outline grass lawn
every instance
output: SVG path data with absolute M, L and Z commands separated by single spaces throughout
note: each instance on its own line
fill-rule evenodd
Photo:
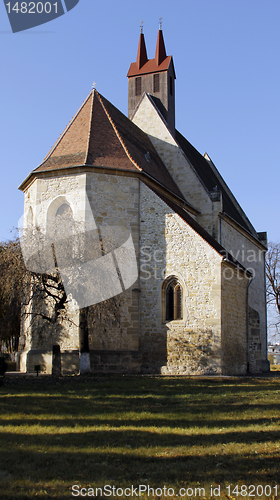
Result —
M 237 378 L 141 377 L 116 376 L 106 377 L 67 377 L 56 380 L 46 376 L 33 377 L 7 376 L 0 390 L 0 500 L 83 498 L 77 493 L 103 498 L 138 498 L 139 490 L 121 492 L 127 488 L 142 486 L 142 499 L 207 498 L 237 498 L 272 499 L 280 495 L 280 378 Z M 111 489 L 95 491 L 109 484 Z M 144 491 L 148 486 L 156 491 L 148 491 Z M 78 485 L 73 491 L 71 485 Z M 113 492 L 113 486 L 120 489 Z

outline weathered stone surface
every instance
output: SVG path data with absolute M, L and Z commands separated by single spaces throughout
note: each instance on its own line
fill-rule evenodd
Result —
M 140 276 L 140 316 L 141 320 L 140 349 L 143 354 L 143 371 L 167 374 L 192 374 L 221 373 L 220 355 L 221 339 L 220 303 L 221 299 L 220 283 L 221 265 L 221 256 L 213 249 L 190 227 L 147 187 L 141 183 L 140 195 L 141 201 L 141 235 Z M 183 289 L 183 319 L 169 322 L 165 320 L 163 289 L 165 280 L 172 276 L 178 277 Z M 151 215 L 153 207 L 156 217 Z

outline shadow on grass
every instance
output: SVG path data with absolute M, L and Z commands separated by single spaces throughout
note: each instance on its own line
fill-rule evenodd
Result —
M 148 481 L 150 485 L 185 485 L 196 481 L 201 484 L 216 483 L 272 484 L 278 476 L 278 464 L 280 447 L 278 425 L 280 382 L 261 380 L 221 380 L 140 378 L 117 377 L 98 381 L 93 378 L 53 385 L 39 380 L 19 386 L 6 386 L 0 390 L 1 417 L 0 422 L 1 430 L 0 483 L 6 485 L 6 492 L 14 484 L 22 484 L 29 479 L 37 498 L 62 498 L 54 492 L 52 496 L 41 495 L 36 484 L 58 482 L 67 492 L 68 498 L 72 498 L 69 488 L 71 484 L 90 485 L 119 484 L 125 486 Z M 18 490 L 15 494 L 5 494 L 8 499 L 34 498 L 30 492 L 26 496 Z M 253 429 L 255 425 L 262 426 L 261 431 Z M 54 426 L 54 432 L 49 433 L 49 426 Z M 267 424 L 273 426 L 272 430 L 266 429 Z M 5 473 L 1 479 L 1 469 Z
M 244 456 L 237 453 L 230 453 L 226 455 L 222 453 L 199 455 L 187 455 L 180 447 L 172 452 L 172 456 L 168 456 L 168 451 L 158 450 L 158 456 L 148 456 L 138 455 L 136 451 L 106 452 L 106 443 L 104 443 L 104 452 L 91 450 L 85 451 L 81 450 L 66 451 L 62 446 L 56 450 L 46 452 L 34 451 L 30 449 L 11 449 L 9 457 L 5 463 L 5 469 L 11 473 L 11 483 L 15 478 L 19 481 L 28 478 L 35 484 L 41 481 L 48 482 L 62 480 L 67 484 L 90 484 L 94 485 L 115 484 L 140 484 L 147 479 L 150 484 L 161 486 L 165 484 L 183 484 L 192 482 L 207 483 L 225 483 L 229 484 L 240 481 L 246 484 L 271 484 L 277 481 L 279 468 L 276 459 L 265 454 L 261 458 L 249 453 Z
M 24 434 L 15 434 L 11 432 L 0 433 L 1 448 L 6 457 L 9 454 L 16 453 L 20 441 L 20 446 L 27 450 L 32 450 L 33 447 L 37 454 L 40 447 L 45 450 L 49 447 L 54 448 L 58 452 L 68 453 L 73 447 L 77 453 L 79 453 L 87 450 L 91 453 L 92 448 L 97 448 L 110 447 L 110 449 L 118 448 L 122 449 L 127 447 L 136 451 L 140 448 L 154 449 L 163 448 L 187 448 L 190 453 L 192 452 L 192 447 L 204 447 L 230 444 L 233 446 L 241 444 L 246 445 L 252 445 L 262 443 L 275 443 L 279 441 L 279 431 L 263 431 L 228 432 L 203 434 L 167 433 L 160 433 L 156 431 L 140 430 L 111 430 L 109 427 L 108 430 L 74 431 L 69 433 L 37 434 L 32 435 Z
M 92 415 L 93 411 L 84 416 L 66 414 L 60 418 L 38 418 L 41 414 L 39 411 L 37 419 L 34 413 L 27 414 L 25 418 L 18 418 L 0 419 L 0 426 L 4 428 L 10 426 L 19 427 L 26 426 L 26 429 L 34 425 L 42 427 L 54 427 L 61 428 L 65 426 L 74 428 L 75 426 L 84 427 L 104 427 L 104 426 L 116 428 L 121 427 L 155 427 L 159 430 L 168 427 L 172 429 L 180 430 L 185 430 L 193 427 L 210 429 L 215 428 L 224 429 L 230 427 L 248 428 L 248 426 L 261 426 L 265 427 L 274 424 L 280 423 L 280 417 L 275 417 L 265 416 L 261 418 L 245 418 L 239 419 L 235 417 L 221 418 L 221 416 L 212 420 L 208 418 L 193 419 L 192 416 L 197 416 L 199 409 L 195 411 L 188 410 L 188 417 L 184 414 L 173 413 L 169 419 L 165 417 L 158 411 L 158 418 L 154 410 L 150 418 L 147 419 L 143 409 L 144 415 L 140 414 L 138 420 L 127 418 L 124 414 L 110 419 L 110 413 L 114 416 L 114 411 L 108 412 L 104 415 L 98 411 L 96 416 Z M 271 410 L 276 411 L 280 413 L 280 405 L 271 405 L 265 408 L 267 413 Z M 259 409 L 264 410 L 263 406 L 259 405 L 255 405 L 249 408 L 253 411 Z M 239 412 L 244 411 L 244 407 L 240 407 Z M 232 408 L 229 412 L 231 416 L 233 412 Z

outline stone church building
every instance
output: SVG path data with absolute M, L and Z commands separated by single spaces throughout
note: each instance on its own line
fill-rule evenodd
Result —
M 121 285 L 115 298 L 118 302 L 119 322 L 101 314 L 89 329 L 90 364 L 92 373 L 146 373 L 198 375 L 207 374 L 241 375 L 248 372 L 259 373 L 269 370 L 267 351 L 265 280 L 265 254 L 267 247 L 266 233 L 257 233 L 207 153 L 202 156 L 175 127 L 175 70 L 172 56 L 167 56 L 162 30 L 159 29 L 154 59 L 148 59 L 144 36 L 141 31 L 136 62 L 131 63 L 128 73 L 128 118 L 96 90 L 92 90 L 41 164 L 29 174 L 20 187 L 25 196 L 23 221 L 46 230 L 48 223 L 66 209 L 77 219 L 82 220 L 90 210 L 98 228 L 123 227 L 131 234 L 139 271 L 130 286 Z M 32 315 L 24 315 L 20 341 L 19 370 L 34 371 L 34 366 L 40 364 L 41 370 L 51 374 L 55 353 L 59 352 L 61 374 L 79 373 L 79 311 L 74 299 L 67 305 L 70 322 L 60 321 L 53 325 L 43 320 L 32 322 Z M 30 304 L 34 311 L 39 304 Z

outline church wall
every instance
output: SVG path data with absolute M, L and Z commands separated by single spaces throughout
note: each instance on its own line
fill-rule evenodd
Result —
M 140 348 L 143 358 L 142 370 L 149 373 L 178 374 L 204 374 L 221 372 L 221 299 L 220 284 L 221 256 L 146 186 L 141 183 L 141 238 L 140 261 L 140 311 L 141 325 Z M 178 279 L 183 289 L 183 319 L 169 322 L 165 321 L 165 310 L 163 292 L 164 280 L 172 275 Z
M 51 323 L 39 316 L 30 318 L 29 315 L 23 322 L 23 328 L 21 340 L 22 351 L 20 355 L 20 371 L 34 371 L 34 365 L 40 365 L 42 373 L 52 373 L 52 353 L 53 345 L 59 345 L 62 357 L 69 357 L 69 364 L 73 364 L 73 372 L 78 370 L 76 359 L 79 345 L 78 330 L 78 312 L 71 302 L 66 307 L 66 315 L 67 319 L 61 320 Z M 77 174 L 57 177 L 36 179 L 25 193 L 25 203 L 24 205 L 25 215 L 30 213 L 30 206 L 33 217 L 33 224 L 38 226 L 45 232 L 47 228 L 48 216 L 52 208 L 52 203 L 58 199 L 57 206 L 65 201 L 69 202 L 75 216 L 78 217 L 82 215 L 84 204 L 83 186 L 85 183 L 85 175 Z M 33 311 L 37 307 L 41 312 L 50 313 L 51 311 L 47 303 L 36 304 L 33 299 L 32 304 Z M 67 366 L 62 372 L 67 372 Z M 72 356 L 71 353 L 76 354 Z
M 48 228 L 49 214 L 53 217 L 59 204 L 67 201 L 71 206 L 75 220 L 84 220 L 86 210 L 91 209 L 96 225 L 122 226 L 128 229 L 132 236 L 136 254 L 139 252 L 139 182 L 137 178 L 111 175 L 95 172 L 86 174 L 68 175 L 38 180 L 33 183 L 25 196 L 25 210 L 27 214 L 31 206 L 34 217 L 34 222 L 44 228 Z M 90 329 L 89 336 L 90 348 L 92 352 L 92 361 L 99 359 L 98 366 L 93 366 L 93 371 L 139 371 L 141 359 L 136 355 L 139 345 L 139 292 L 134 292 L 132 287 L 111 300 L 115 300 L 118 304 L 120 316 L 117 321 L 112 315 L 107 316 L 104 322 L 98 313 Z M 52 349 L 54 344 L 60 344 L 62 369 L 65 374 L 72 368 L 74 372 L 78 370 L 77 355 L 79 344 L 78 326 L 79 322 L 78 311 L 74 312 L 69 306 L 68 310 L 71 322 L 57 322 L 52 325 L 38 317 L 30 326 L 30 322 L 26 321 L 25 333 L 30 341 L 30 345 L 26 344 L 21 363 L 22 370 L 34 371 L 34 364 L 41 364 L 41 372 L 52 373 Z M 110 352 L 118 350 L 121 356 L 110 356 Z M 40 304 L 41 309 L 49 310 L 47 304 Z M 90 204 L 90 208 L 86 203 L 86 193 Z M 106 354 L 106 366 L 104 366 L 104 354 Z M 137 281 L 134 287 L 138 290 Z M 33 308 L 39 306 L 33 303 Z M 99 357 L 102 350 L 103 356 Z
M 162 160 L 187 200 L 191 204 L 200 212 L 197 220 L 211 235 L 217 239 L 219 238 L 219 231 L 217 214 L 221 209 L 221 202 L 212 202 L 207 192 L 193 169 L 189 163 L 166 126 L 149 100 L 147 96 L 145 96 L 135 114 L 133 118 L 133 122 L 146 132 Z
M 139 291 L 135 292 L 134 289 L 138 290 L 138 281 L 133 286 L 109 300 L 108 307 L 112 310 L 117 307 L 117 317 L 100 313 L 90 329 L 90 349 L 92 353 L 92 371 L 140 371 L 140 360 L 135 355 L 139 347 Z M 132 177 L 110 175 L 103 173 L 92 173 L 87 176 L 87 192 L 93 215 L 97 225 L 102 226 L 106 225 L 127 228 L 132 235 L 136 256 L 139 252 L 139 179 Z
M 249 287 L 248 304 L 251 308 L 258 312 L 259 316 L 259 335 L 261 346 L 262 360 L 265 362 L 267 358 L 267 351 L 266 312 L 265 281 L 265 271 L 264 264 L 265 254 L 256 243 L 255 245 L 252 240 L 248 238 L 225 220 L 222 220 L 222 246 L 234 256 L 244 267 L 249 269 L 253 275 L 253 280 Z M 254 348 L 259 349 L 258 345 Z M 265 365 L 263 369 L 267 369 Z
M 241 375 L 246 373 L 247 369 L 247 299 L 246 301 L 248 281 L 243 272 L 233 266 L 226 263 L 222 263 L 222 353 L 222 373 L 226 375 Z

